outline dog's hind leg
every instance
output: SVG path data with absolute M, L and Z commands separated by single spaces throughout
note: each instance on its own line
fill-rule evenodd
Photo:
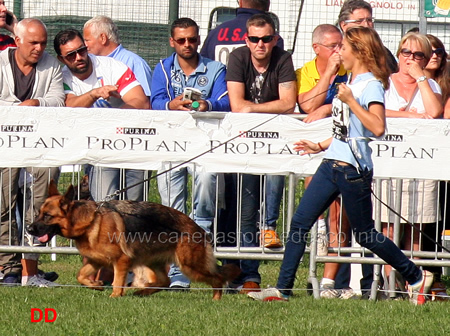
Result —
M 217 264 L 216 263 L 211 246 L 205 243 L 203 244 L 195 244 L 195 249 L 190 242 L 186 241 L 187 242 L 182 242 L 177 246 L 176 255 L 176 260 L 182 272 L 191 280 L 205 283 L 209 285 L 213 288 L 213 300 L 220 300 L 222 295 L 222 289 L 226 281 L 223 276 L 219 273 Z
M 130 269 L 131 261 L 127 255 L 123 254 L 113 265 L 114 269 L 114 279 L 112 284 L 113 286 L 113 291 L 110 297 L 119 297 L 124 295 L 125 284 L 128 271 Z
M 85 263 L 79 271 L 77 277 L 77 279 L 79 283 L 88 287 L 91 289 L 98 290 L 104 290 L 103 283 L 102 281 L 97 281 L 93 280 L 93 276 L 98 272 L 99 266 L 96 265 L 91 263 L 86 259 L 85 258 Z
M 144 289 L 135 292 L 134 295 L 145 296 L 153 294 L 166 288 L 170 286 L 170 280 L 167 275 L 167 270 L 165 264 L 160 264 L 156 265 L 151 265 L 151 269 L 147 269 L 147 280 L 153 280 L 148 278 L 151 275 L 154 281 L 152 282 L 147 282 Z

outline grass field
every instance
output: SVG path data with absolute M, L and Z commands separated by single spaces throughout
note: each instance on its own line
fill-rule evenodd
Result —
M 46 271 L 54 270 L 61 274 L 58 283 L 66 286 L 59 288 L 0 287 L 0 294 L 2 298 L 0 321 L 0 335 L 165 335 L 359 335 L 449 335 L 450 325 L 450 303 L 432 302 L 420 307 L 413 306 L 408 301 L 380 301 L 376 302 L 360 300 L 315 300 L 303 290 L 299 290 L 289 302 L 275 302 L 267 303 L 255 302 L 243 295 L 224 295 L 220 302 L 212 302 L 212 291 L 201 284 L 193 284 L 194 289 L 187 293 L 165 291 L 146 298 L 134 297 L 130 290 L 125 297 L 113 299 L 109 298 L 111 288 L 101 292 L 79 287 L 75 279 L 80 263 L 80 256 L 59 256 L 56 262 L 50 261 L 49 256 L 42 256 L 42 269 Z M 31 308 L 53 308 L 57 313 L 57 320 L 52 323 L 30 323 Z M 275 284 L 280 262 L 265 262 L 260 266 L 264 285 Z M 306 288 L 306 279 L 307 269 L 303 263 L 298 272 L 298 280 L 295 287 L 299 289 Z

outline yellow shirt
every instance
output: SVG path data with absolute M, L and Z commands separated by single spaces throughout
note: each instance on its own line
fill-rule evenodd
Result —
M 296 70 L 297 85 L 298 89 L 298 94 L 310 91 L 314 87 L 315 87 L 320 79 L 320 76 L 317 70 L 316 63 L 316 57 L 311 61 L 305 63 L 303 67 Z M 337 76 L 344 76 L 347 72 L 341 63 L 340 68 L 338 72 Z

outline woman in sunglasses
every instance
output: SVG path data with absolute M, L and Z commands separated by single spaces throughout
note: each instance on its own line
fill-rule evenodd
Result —
M 432 56 L 430 60 L 425 68 L 425 75 L 429 78 L 434 79 L 439 85 L 441 89 L 442 93 L 442 99 L 443 105 L 445 105 L 450 95 L 450 83 L 448 75 L 446 77 L 445 71 L 447 63 L 447 58 L 448 54 L 445 49 L 445 47 L 441 40 L 435 36 L 430 34 L 426 34 L 431 43 L 432 47 Z
M 390 76 L 390 87 L 385 94 L 386 117 L 416 118 L 432 119 L 441 117 L 443 112 L 441 89 L 437 82 L 431 77 L 426 68 L 430 61 L 434 57 L 432 44 L 426 35 L 410 32 L 401 39 L 397 53 L 399 61 L 399 72 Z M 438 220 L 437 205 L 437 198 L 438 182 L 429 180 L 404 179 L 402 187 L 401 215 L 419 228 L 428 223 L 434 223 Z M 421 251 L 421 243 L 425 238 L 421 239 L 419 231 L 410 225 L 402 225 L 405 250 Z M 389 204 L 392 208 L 396 210 L 396 199 L 397 187 L 396 180 L 384 180 L 382 184 L 383 201 Z M 383 207 L 381 220 L 383 224 L 383 233 L 392 239 L 394 229 L 393 224 L 397 215 Z M 387 277 L 392 269 L 387 264 L 384 270 Z M 405 223 L 404 219 L 400 219 L 401 223 Z
M 450 64 L 447 64 L 447 53 L 444 45 L 440 39 L 433 35 L 427 34 L 432 46 L 432 56 L 425 69 L 426 76 L 435 80 L 441 88 L 442 92 L 442 99 L 444 106 L 450 107 L 450 86 L 449 73 L 447 68 Z M 431 293 L 434 300 L 443 301 L 450 300 L 450 297 L 447 293 L 445 284 L 441 281 L 442 271 L 442 267 L 423 266 L 424 268 L 434 273 L 434 277 L 435 281 L 431 289 Z M 431 237 L 436 237 L 436 230 L 439 234 L 437 236 L 439 240 L 445 223 L 441 220 L 433 223 L 424 227 L 425 232 Z M 446 209 L 449 205 L 444 203 L 447 201 L 444 193 L 448 190 L 450 183 L 445 181 L 440 181 L 440 189 L 441 193 L 440 198 L 440 205 L 441 209 Z M 422 249 L 431 252 L 435 251 L 435 243 L 428 239 L 424 239 Z M 448 117 L 444 111 L 444 118 L 448 118 Z M 441 240 L 438 242 L 442 244 Z

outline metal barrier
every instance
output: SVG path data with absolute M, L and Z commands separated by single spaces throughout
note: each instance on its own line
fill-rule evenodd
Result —
M 60 240 L 54 240 L 50 246 L 43 247 L 25 246 L 25 233 L 20 223 L 15 223 L 16 217 L 31 220 L 27 215 L 27 209 L 31 208 L 32 214 L 34 204 L 30 201 L 33 197 L 33 182 L 27 186 L 27 179 L 24 169 L 20 175 L 23 181 L 23 198 L 15 200 L 13 196 L 19 186 L 17 168 L 2 168 L 0 176 L 3 185 L 0 201 L 2 208 L 2 223 L 7 222 L 8 233 L 2 232 L 2 242 L 0 246 L 0 253 L 40 253 L 63 254 L 78 254 L 76 249 L 69 240 L 63 242 L 65 246 L 60 246 Z M 317 249 L 316 230 L 311 233 L 311 245 L 306 249 L 310 256 L 310 269 L 309 280 L 312 284 L 314 296 L 319 297 L 319 290 L 317 276 L 317 264 L 330 262 L 337 263 L 352 263 L 375 264 L 372 296 L 375 296 L 381 276 L 381 266 L 384 262 L 378 258 L 372 257 L 370 251 L 355 246 L 351 247 L 338 246 L 337 248 L 329 248 L 329 253 L 336 253 L 336 256 L 316 256 Z M 215 256 L 219 258 L 237 259 L 282 260 L 284 248 L 272 249 L 261 247 L 243 247 L 240 240 L 240 216 L 238 211 L 235 217 L 237 228 L 235 235 L 235 246 L 223 246 L 217 238 L 220 231 L 218 220 L 221 207 L 220 201 L 223 192 L 218 185 L 216 192 L 216 214 L 213 226 L 213 232 L 215 232 L 214 247 Z M 305 176 L 291 173 L 285 176 L 286 185 L 281 206 L 281 213 L 276 230 L 284 242 L 289 230 L 289 225 L 296 206 L 300 200 L 303 184 L 297 182 Z M 425 201 L 419 197 L 420 191 L 416 188 L 413 192 L 402 193 L 402 180 L 375 179 L 373 184 L 374 194 L 390 203 L 395 198 L 395 209 L 399 211 L 402 203 L 406 202 L 406 197 L 411 198 L 412 202 Z M 440 183 L 436 182 L 436 195 L 441 194 L 435 200 L 434 210 L 442 217 L 436 217 L 433 223 L 424 225 L 423 218 L 424 214 L 419 214 L 416 221 L 421 227 L 435 225 L 435 230 L 431 234 L 435 241 L 439 240 L 442 230 L 450 229 L 448 222 L 448 182 L 444 181 Z M 415 264 L 426 266 L 450 267 L 450 253 L 441 251 L 436 245 L 432 251 L 412 250 L 403 250 L 407 256 L 414 259 Z M 82 166 L 70 166 L 69 171 L 65 168 L 59 180 L 59 186 L 63 191 L 70 184 L 77 185 L 83 175 Z M 374 217 L 376 228 L 382 230 L 383 205 L 374 198 Z M 394 234 L 393 238 L 394 242 L 400 245 L 401 241 L 401 220 L 395 216 L 393 220 L 388 220 L 393 228 Z M 260 186 L 260 226 L 264 225 L 264 205 L 266 201 L 264 194 L 265 186 L 265 179 L 261 179 Z M 156 180 L 152 179 L 145 189 L 153 188 L 151 192 L 144 195 L 144 200 L 160 201 L 155 197 L 156 193 Z M 396 182 L 396 190 L 388 190 L 389 197 L 383 196 L 382 187 L 383 180 Z M 238 182 L 238 193 L 234 199 L 239 210 L 241 203 L 241 183 Z M 21 241 L 18 245 L 13 236 L 17 224 L 22 228 L 16 238 Z M 22 203 L 16 209 L 21 209 L 19 213 L 13 213 L 7 210 L 16 208 L 16 202 Z M 424 241 L 423 235 L 419 233 L 419 244 Z M 242 174 L 238 174 L 237 181 L 241 181 Z M 120 179 L 123 186 L 123 172 Z M 360 254 L 361 256 L 351 256 L 351 254 Z M 196 164 L 192 163 L 193 172 Z M 190 191 L 191 198 L 195 191 Z M 51 175 L 49 170 L 47 182 Z M 4 202 L 10 202 L 6 207 Z M 193 201 L 188 199 L 188 204 Z

